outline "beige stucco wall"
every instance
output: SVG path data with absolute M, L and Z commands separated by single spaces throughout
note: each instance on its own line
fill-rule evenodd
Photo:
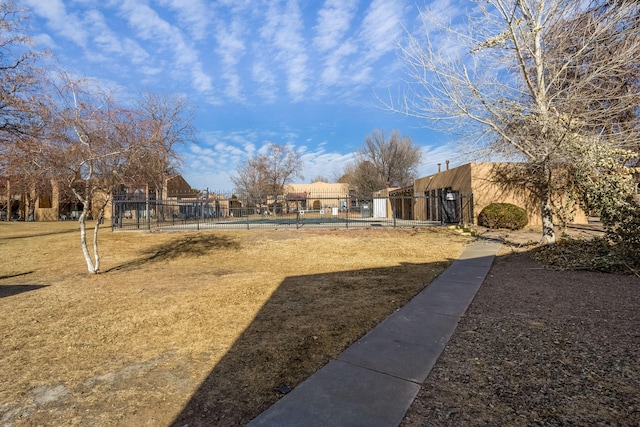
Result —
M 427 220 L 426 205 L 426 201 L 423 197 L 430 194 L 432 190 L 444 189 L 449 188 L 453 191 L 458 191 L 463 195 L 469 195 L 473 193 L 472 182 L 472 164 L 470 163 L 414 180 L 414 194 L 418 196 L 414 210 L 414 218 L 420 220 Z M 478 214 L 474 210 L 474 215 Z
M 349 193 L 349 189 L 348 184 L 340 183 L 335 183 L 316 182 L 309 184 L 289 184 L 285 186 L 285 195 L 288 193 L 307 193 L 307 209 L 314 209 L 314 203 L 320 205 L 322 209 L 340 207 L 341 201 L 346 203 L 346 199 Z
M 484 207 L 495 202 L 515 204 L 528 210 L 529 225 L 536 226 L 541 225 L 539 202 L 523 187 L 507 189 L 493 178 L 493 170 L 498 163 L 490 163 L 472 162 L 422 178 L 416 180 L 414 186 L 415 195 L 423 196 L 432 190 L 443 189 L 450 189 L 454 191 L 459 191 L 461 195 L 468 195 L 473 194 L 473 201 L 474 223 L 477 223 L 477 217 Z M 414 211 L 417 219 L 425 219 L 426 201 L 418 197 Z M 575 213 L 573 223 L 578 224 L 584 224 L 589 221 L 586 215 L 579 207 L 574 206 Z
M 52 180 L 51 183 L 51 207 L 40 207 L 40 199 L 36 197 L 35 204 L 34 213 L 34 217 L 36 221 L 56 221 L 60 219 L 60 204 L 59 185 L 56 181 Z
M 488 205 L 492 203 L 510 203 L 526 209 L 528 214 L 528 221 L 529 225 L 537 226 L 541 224 L 540 211 L 540 206 L 538 202 L 524 186 L 517 188 L 511 188 L 507 189 L 493 178 L 493 170 L 496 164 L 492 163 L 471 163 L 472 185 L 472 189 L 474 197 L 474 213 L 476 224 L 478 214 Z

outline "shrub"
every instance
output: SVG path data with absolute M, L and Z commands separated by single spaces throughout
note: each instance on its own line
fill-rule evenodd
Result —
M 492 203 L 483 209 L 478 216 L 478 225 L 490 228 L 505 228 L 513 230 L 518 230 L 527 225 L 528 219 L 526 210 L 515 205 L 507 203 Z
M 619 263 L 623 264 L 632 270 L 640 268 L 640 205 L 632 201 L 629 201 L 614 212 L 610 211 L 602 215 L 601 218 L 606 234 L 611 246 L 611 253 Z

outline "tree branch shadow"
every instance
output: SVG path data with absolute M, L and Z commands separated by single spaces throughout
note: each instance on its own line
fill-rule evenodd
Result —
M 31 271 L 30 271 L 19 273 L 6 275 L 0 276 L 0 280 L 12 278 L 29 275 L 30 274 L 34 272 L 33 270 Z
M 26 239 L 29 238 L 36 238 L 44 236 L 60 235 L 67 234 L 77 233 L 80 229 L 69 229 L 71 230 L 56 231 L 39 233 L 35 234 L 20 235 L 4 237 L 1 239 L 6 240 Z
M 198 257 L 206 255 L 213 250 L 226 249 L 234 250 L 240 248 L 240 244 L 236 241 L 226 236 L 222 236 L 213 234 L 197 234 L 199 235 L 184 236 L 166 243 L 146 249 L 140 253 L 141 258 L 116 266 L 105 271 L 106 273 L 114 271 L 121 271 L 138 268 L 148 263 L 155 262 L 160 262 L 174 259 L 181 256 Z

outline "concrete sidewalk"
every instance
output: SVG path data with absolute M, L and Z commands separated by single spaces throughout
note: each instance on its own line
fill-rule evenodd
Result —
M 254 426 L 398 426 L 419 390 L 421 384 L 428 375 L 485 278 L 501 245 L 497 241 L 477 240 L 463 252 L 458 259 L 426 288 L 403 307 L 386 319 L 370 332 L 248 424 Z

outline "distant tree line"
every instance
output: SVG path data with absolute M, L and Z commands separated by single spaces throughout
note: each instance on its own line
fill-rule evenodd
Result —
M 401 134 L 398 130 L 393 130 L 388 139 L 383 130 L 375 130 L 365 137 L 363 146 L 355 153 L 354 158 L 335 179 L 338 182 L 348 184 L 351 191 L 361 197 L 371 197 L 374 192 L 391 187 L 398 187 L 412 184 L 417 175 L 417 169 L 422 159 L 422 148 L 412 143 L 412 138 Z M 271 143 L 266 146 L 265 150 L 245 160 L 236 170 L 232 180 L 237 190 L 254 200 L 261 200 L 266 204 L 267 200 L 282 195 L 286 184 L 291 183 L 294 178 L 303 178 L 301 174 L 304 165 L 301 153 L 286 145 Z M 323 176 L 317 176 L 311 182 L 329 182 L 329 179 Z

